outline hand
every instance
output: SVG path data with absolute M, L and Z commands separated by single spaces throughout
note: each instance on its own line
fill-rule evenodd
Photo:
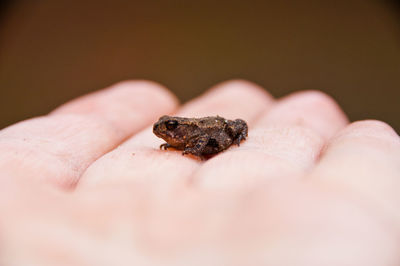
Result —
M 377 121 L 362 121 L 349 124 L 343 112 L 331 98 L 320 92 L 312 91 L 299 92 L 277 100 L 255 85 L 244 81 L 233 81 L 220 84 L 205 94 L 180 107 L 176 100 L 167 90 L 152 82 L 136 81 L 120 83 L 108 89 L 84 96 L 62 106 L 46 116 L 27 120 L 0 131 L 0 265 L 217 265 L 332 266 L 347 265 L 356 266 L 399 265 L 400 201 L 400 141 L 398 135 L 385 123 Z M 182 156 L 181 151 L 158 149 L 163 141 L 152 134 L 151 126 L 161 115 L 175 113 L 180 116 L 197 117 L 216 114 L 230 119 L 243 118 L 250 126 L 248 139 L 207 161 L 202 161 L 190 156 Z

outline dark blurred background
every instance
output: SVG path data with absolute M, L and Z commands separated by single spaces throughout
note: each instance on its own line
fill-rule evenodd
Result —
M 0 10 L 0 127 L 34 116 L 44 114 L 69 99 L 125 79 L 150 79 L 166 85 L 184 101 L 196 96 L 217 82 L 234 78 L 244 78 L 260 84 L 278 97 L 300 89 L 319 89 L 333 96 L 341 105 L 352 120 L 371 118 L 384 120 L 400 131 L 400 6 L 398 1 L 359 0 L 325 1 L 164 1 L 84 0 L 80 1 L 60 0 L 29 0 L 3 1 Z

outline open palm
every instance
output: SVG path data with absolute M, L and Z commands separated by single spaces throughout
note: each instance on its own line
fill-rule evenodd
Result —
M 277 100 L 252 83 L 244 81 L 231 81 L 220 84 L 208 92 L 180 107 L 173 95 L 156 83 L 144 81 L 131 81 L 117 84 L 107 89 L 79 98 L 60 107 L 48 115 L 19 123 L 0 131 L 0 265 L 210 265 L 355 266 L 400 265 L 400 141 L 398 135 L 385 123 L 377 121 L 362 121 L 349 124 L 345 115 L 331 98 L 318 91 L 299 92 Z M 239 147 L 234 146 L 206 161 L 190 156 L 182 156 L 180 151 L 158 149 L 163 141 L 153 135 L 151 125 L 164 114 L 192 117 L 220 115 L 229 119 L 241 118 L 249 123 L 249 137 Z

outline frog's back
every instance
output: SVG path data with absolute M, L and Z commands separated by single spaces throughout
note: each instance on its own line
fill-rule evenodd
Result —
M 207 117 L 198 119 L 198 127 L 205 132 L 206 132 L 211 135 L 213 135 L 213 133 L 219 132 L 223 130 L 224 130 L 226 123 L 226 119 L 223 118 L 218 116 L 210 116 L 212 117 Z

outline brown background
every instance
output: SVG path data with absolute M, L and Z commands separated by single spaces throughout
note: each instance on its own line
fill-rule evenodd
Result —
M 0 38 L 0 127 L 34 116 L 44 114 L 63 102 L 77 96 L 109 85 L 120 80 L 140 78 L 155 80 L 169 87 L 183 101 L 192 98 L 217 82 L 233 78 L 244 78 L 258 83 L 278 97 L 300 89 L 321 89 L 336 98 L 352 120 L 371 118 L 384 120 L 400 131 L 400 34 L 399 9 L 395 2 L 364 0 L 326 1 L 145 1 L 101 0 L 91 1 L 47 0 L 33 1 L 11 1 L 2 14 Z

